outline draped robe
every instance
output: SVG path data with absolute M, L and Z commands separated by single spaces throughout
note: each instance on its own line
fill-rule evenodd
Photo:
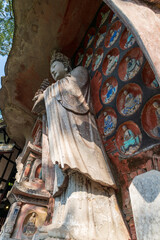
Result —
M 106 155 L 105 154 L 97 128 L 94 117 L 89 110 L 90 98 L 89 84 L 88 73 L 86 69 L 82 67 L 77 67 L 67 76 L 48 87 L 44 93 L 47 116 L 48 124 L 48 133 L 51 159 L 54 164 L 57 163 L 63 169 L 70 168 L 78 171 L 95 181 L 100 183 L 105 186 L 110 186 L 115 188 L 115 185 Z
M 51 239 L 90 240 L 129 240 L 130 238 L 119 209 L 116 198 L 114 189 L 116 186 L 110 169 L 108 160 L 105 154 L 97 128 L 94 117 L 89 108 L 90 100 L 89 82 L 87 70 L 82 67 L 77 67 L 69 75 L 53 84 L 45 90 L 44 94 L 48 125 L 48 136 L 51 160 L 55 165 L 55 172 L 54 189 L 53 193 L 55 200 L 54 212 L 51 225 L 40 228 L 33 240 Z M 66 185 L 65 177 L 66 175 L 68 180 Z

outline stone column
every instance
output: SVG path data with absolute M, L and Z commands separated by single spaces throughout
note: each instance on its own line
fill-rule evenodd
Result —
M 17 217 L 21 207 L 21 203 L 20 202 L 16 202 L 12 204 L 7 217 L 1 232 L 0 240 L 5 240 L 6 238 L 6 240 L 10 238 L 14 228 L 15 222 L 16 224 Z
M 136 228 L 137 240 L 159 240 L 160 238 L 160 172 L 156 171 L 157 170 L 154 170 L 150 171 L 135 177 L 132 182 L 129 188 L 130 195 L 135 225 Z

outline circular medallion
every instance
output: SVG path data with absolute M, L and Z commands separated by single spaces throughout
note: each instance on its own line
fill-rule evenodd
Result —
M 92 60 L 93 55 L 93 51 L 92 48 L 89 48 L 84 56 L 82 64 L 84 67 L 88 68 Z
M 160 94 L 158 94 L 151 98 L 145 105 L 142 112 L 141 119 L 143 128 L 146 133 L 151 137 L 155 138 L 160 139 Z
M 106 76 L 111 74 L 117 65 L 119 57 L 119 50 L 116 48 L 115 48 L 110 51 L 108 53 L 105 58 L 103 62 L 102 70 L 104 75 L 106 75 Z
M 109 7 L 106 5 L 102 7 L 99 12 L 97 17 L 96 26 L 99 28 L 105 23 L 108 18 L 111 11 Z
M 142 135 L 140 130 L 137 124 L 132 121 L 127 121 L 119 126 L 117 131 L 116 134 L 116 145 L 120 153 L 124 155 L 131 155 L 135 153 L 140 147 L 142 140 Z
M 103 48 L 99 48 L 99 50 L 98 48 L 93 57 L 92 64 L 92 69 L 93 71 L 97 70 L 101 63 L 103 58 Z
M 117 123 L 117 116 L 113 108 L 109 107 L 108 107 L 103 110 L 103 111 L 99 116 L 97 120 L 98 128 L 100 132 L 103 137 L 107 137 L 113 133 L 116 127 Z
M 95 28 L 92 27 L 92 29 L 91 27 L 86 35 L 84 42 L 84 48 L 88 48 L 92 43 L 94 39 L 96 31 Z
M 81 47 L 81 50 L 80 48 L 76 55 L 75 60 L 75 66 L 77 66 L 81 64 L 84 56 L 84 51 Z
M 142 91 L 139 85 L 138 85 L 134 83 L 130 83 L 130 84 L 125 85 L 120 91 L 117 98 L 117 108 L 120 114 L 125 115 L 123 116 L 128 116 L 134 114 L 138 109 L 139 108 L 142 101 Z
M 150 88 L 155 89 L 159 88 L 160 86 L 158 81 L 155 76 L 155 75 L 150 66 L 148 62 L 146 62 L 143 69 L 142 74 L 142 78 L 145 85 Z
M 139 71 L 142 65 L 143 61 L 143 54 L 139 47 L 131 49 L 127 54 L 126 54 L 122 60 L 119 65 L 118 73 L 119 77 L 122 81 L 127 81 L 133 78 Z
M 109 23 L 113 23 L 115 20 L 119 20 L 117 15 L 113 12 L 111 11 L 109 18 Z
M 107 27 L 105 26 L 103 26 L 99 31 L 97 34 L 95 38 L 94 45 L 95 48 L 98 48 L 103 41 L 105 37 L 106 33 L 106 31 Z
M 99 91 L 102 81 L 102 74 L 98 71 L 96 71 L 92 79 L 91 80 L 90 84 L 91 86 L 91 94 L 93 107 L 96 114 L 101 110 L 102 106 L 102 105 L 99 98 Z
M 101 99 L 104 104 L 107 104 L 111 102 L 115 97 L 117 92 L 118 84 L 117 80 L 113 77 L 108 78 L 104 83 L 103 83 L 101 91 Z
M 120 45 L 121 49 L 125 50 L 126 49 L 130 48 L 135 42 L 135 39 L 131 32 L 127 29 L 125 29 L 122 34 L 120 41 Z
M 116 21 L 116 22 L 112 24 L 112 25 L 107 33 L 105 40 L 105 47 L 109 48 L 110 47 L 115 43 L 118 38 L 120 34 L 121 28 L 122 25 L 120 21 Z

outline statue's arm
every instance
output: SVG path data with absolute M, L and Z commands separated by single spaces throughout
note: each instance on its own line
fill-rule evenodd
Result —
M 44 94 L 42 93 L 36 96 L 36 100 L 33 106 L 32 111 L 34 113 L 39 114 L 37 115 L 44 113 L 45 111 L 45 107 Z

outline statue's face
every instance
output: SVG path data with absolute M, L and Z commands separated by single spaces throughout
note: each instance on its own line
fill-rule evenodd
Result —
M 64 78 L 67 72 L 67 70 L 64 66 L 62 62 L 58 61 L 54 61 L 51 66 L 50 71 L 51 69 L 51 74 L 54 79 L 55 80 L 59 80 L 63 78 L 63 76 Z

